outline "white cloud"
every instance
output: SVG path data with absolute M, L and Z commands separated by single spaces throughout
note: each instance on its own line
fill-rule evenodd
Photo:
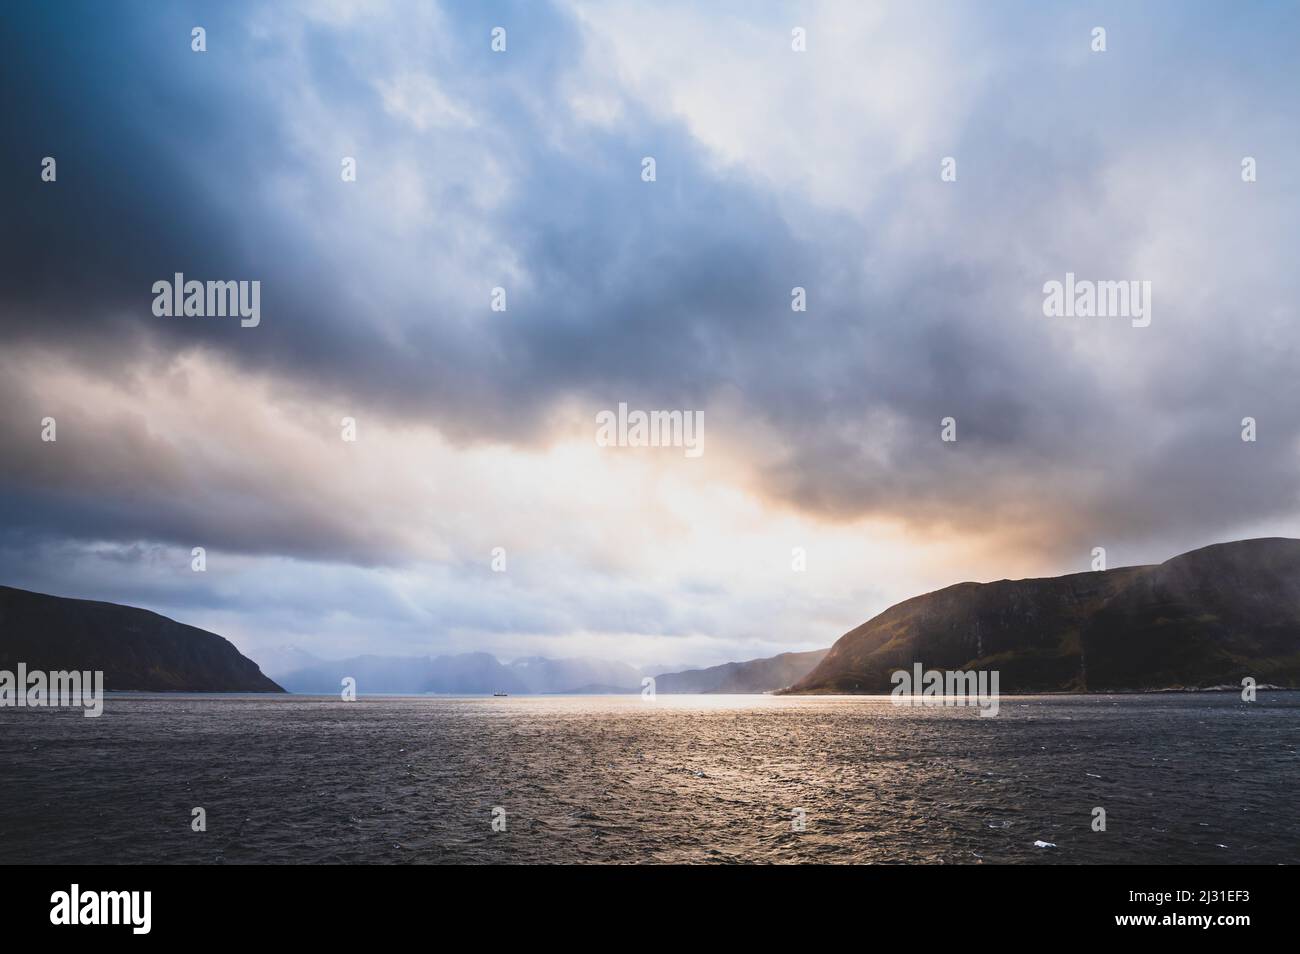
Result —
M 405 70 L 393 76 L 375 81 L 385 109 L 390 113 L 413 125 L 420 132 L 443 128 L 472 127 L 476 124 L 469 112 L 444 92 L 436 78 L 426 72 Z
M 590 88 L 608 87 L 611 78 L 650 115 L 682 122 L 722 167 L 781 193 L 789 191 L 827 207 L 863 213 L 896 173 L 917 164 L 934 165 L 962 132 L 967 110 L 986 72 L 979 59 L 959 56 L 958 40 L 977 26 L 956 15 L 935 16 L 922 5 L 817 3 L 797 8 L 742 6 L 733 14 L 685 3 L 647 5 L 576 1 L 570 5 L 584 27 L 586 42 L 581 72 Z M 791 50 L 791 28 L 806 28 L 809 48 L 801 53 Z

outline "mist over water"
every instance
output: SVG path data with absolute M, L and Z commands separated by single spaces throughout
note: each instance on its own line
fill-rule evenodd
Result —
M 313 697 L 111 696 L 99 720 L 68 710 L 0 709 L 0 862 L 120 863 L 125 862 L 578 862 L 1285 863 L 1300 859 L 1300 809 L 1293 796 L 1300 777 L 1300 692 L 1264 692 L 1250 705 L 1234 694 L 1004 697 L 997 718 L 980 718 L 976 709 L 897 709 L 886 698 L 733 696 L 441 698 L 325 699 Z M 207 832 L 190 830 L 194 807 L 206 810 Z M 1092 831 L 1093 807 L 1106 808 L 1107 831 Z M 506 831 L 492 831 L 493 808 L 505 808 Z M 804 812 L 806 831 L 791 830 L 798 808 Z

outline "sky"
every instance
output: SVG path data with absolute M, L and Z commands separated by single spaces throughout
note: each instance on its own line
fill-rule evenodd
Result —
M 1300 198 L 1295 4 L 789 3 L 334 3 L 69 3 L 14 6 L 0 31 L 0 584 L 142 606 L 222 634 L 260 662 L 294 647 L 326 658 L 368 653 L 594 656 L 641 665 L 701 665 L 821 647 L 897 601 L 953 583 L 1086 571 L 1102 546 L 1109 567 L 1161 561 L 1193 547 L 1253 536 L 1300 536 L 1296 227 Z M 188 279 L 260 282 L 260 321 L 154 314 L 154 283 L 180 272 Z M 596 416 L 621 405 L 702 415 L 703 448 L 599 446 Z M 1149 281 L 1149 319 L 1044 315 L 1045 282 Z

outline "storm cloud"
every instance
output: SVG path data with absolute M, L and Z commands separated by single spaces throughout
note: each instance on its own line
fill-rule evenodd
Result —
M 650 663 L 654 636 L 675 637 L 672 661 L 821 646 L 889 601 L 953 579 L 1081 570 L 1092 546 L 1108 546 L 1112 563 L 1160 560 L 1194 544 L 1297 529 L 1296 226 L 1295 10 L 1260 5 L 1241 17 L 1211 6 L 1166 3 L 1069 12 L 1030 5 L 724 4 L 706 14 L 687 4 L 338 4 L 290 6 L 88 3 L 12 10 L 3 24 L 0 273 L 0 564 L 11 581 L 207 613 L 254 644 L 330 631 L 341 652 L 416 645 L 534 649 L 549 638 Z M 593 415 L 616 405 L 703 410 L 708 421 L 705 463 L 651 455 L 594 455 Z M 1152 282 L 1152 324 L 1043 315 L 1043 284 L 1065 277 Z M 261 281 L 261 323 L 153 315 L 151 285 L 181 272 L 189 279 Z M 246 582 L 259 572 L 353 580 L 349 624 L 330 617 L 305 584 L 291 607 Z M 185 575 L 186 553 L 201 543 L 241 566 L 240 592 Z M 813 587 L 787 573 L 791 546 L 837 554 Z M 513 610 L 484 564 L 494 545 L 520 555 L 508 574 Z M 751 567 L 729 549 L 750 524 L 770 554 Z M 355 447 L 338 440 L 343 416 L 359 421 Z M 867 534 L 880 549 L 855 557 L 849 541 Z M 44 417 L 58 420 L 58 444 L 39 440 Z M 184 572 L 150 576 L 160 553 Z M 807 52 L 791 50 L 791 28 L 807 29 Z M 1241 441 L 1242 418 L 1257 419 L 1258 441 Z M 207 52 L 190 50 L 192 27 L 206 29 Z M 506 52 L 489 48 L 496 25 L 508 29 Z M 57 159 L 57 181 L 41 181 L 43 157 Z M 1107 29 L 1106 52 L 1089 49 L 1096 25 Z M 1242 181 L 1242 158 L 1257 160 L 1258 181 Z M 343 157 L 356 159 L 356 182 L 341 181 Z M 807 311 L 791 311 L 794 287 L 806 289 Z M 943 419 L 954 418 L 957 441 L 940 441 Z M 656 181 L 641 180 L 644 156 L 655 157 Z

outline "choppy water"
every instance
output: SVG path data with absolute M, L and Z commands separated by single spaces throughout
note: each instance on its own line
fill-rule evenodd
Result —
M 634 697 L 415 698 L 344 701 L 302 697 L 111 697 L 100 719 L 85 719 L 78 711 L 0 709 L 0 862 L 794 862 L 1271 863 L 1300 861 L 1300 693 L 1262 693 L 1254 705 L 1227 694 L 1003 698 L 1000 716 L 980 719 L 974 710 L 897 709 L 881 698 L 662 696 L 653 704 Z M 191 809 L 206 809 L 207 832 L 191 832 Z M 1096 805 L 1107 811 L 1107 832 L 1090 830 Z M 493 807 L 505 808 L 506 832 L 491 830 Z M 796 808 L 805 812 L 806 831 L 792 831 Z

